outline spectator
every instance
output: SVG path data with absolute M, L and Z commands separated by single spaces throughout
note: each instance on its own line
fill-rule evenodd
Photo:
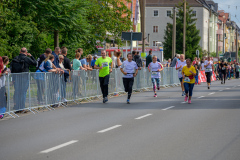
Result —
M 52 54 L 52 50 L 49 48 L 48 47 L 45 51 L 45 53 L 41 55 L 40 56 L 37 60 L 37 65 L 36 69 L 38 70 L 43 61 L 48 57 L 48 55 Z
M 80 53 L 80 57 L 79 60 L 84 59 L 82 58 L 83 56 L 83 49 L 82 48 L 78 48 L 75 52 L 75 53 L 79 52 Z
M 61 93 L 62 93 L 61 97 L 62 97 L 63 102 L 67 102 L 66 97 L 66 82 L 67 82 L 69 77 L 69 73 L 71 70 L 71 61 L 66 57 L 67 55 L 67 49 L 66 47 L 62 47 L 62 51 L 61 52 L 64 57 L 63 63 L 64 67 L 66 70 L 64 72 L 64 81 L 62 82 L 62 86 L 61 90 L 62 89 Z
M 117 68 L 121 66 L 122 64 L 121 60 L 120 59 L 120 58 L 122 54 L 120 51 L 116 50 L 114 52 L 114 56 L 112 60 L 113 60 L 113 68 Z
M 90 64 L 92 60 L 92 55 L 88 54 L 90 55 L 87 55 L 86 60 L 86 69 L 92 71 L 94 69 L 90 66 L 92 65 Z
M 148 67 L 148 66 L 152 61 L 152 49 L 151 51 L 150 49 L 149 54 L 146 58 L 146 67 Z
M 195 57 L 193 62 L 192 63 L 193 67 L 197 62 L 197 57 Z
M 139 52 L 133 51 L 132 53 L 134 56 L 133 60 L 137 63 L 138 68 L 140 71 L 142 66 L 143 68 L 142 60 L 140 56 L 139 57 Z
M 201 71 L 204 71 L 205 69 L 204 65 L 205 61 L 205 58 L 203 58 L 201 62 Z
M 60 68 L 59 63 L 59 55 L 61 52 L 61 51 L 60 47 L 56 47 L 54 51 L 52 53 L 53 57 L 54 55 L 54 59 L 53 64 L 57 67 L 55 68 Z
M 169 57 L 167 64 L 166 62 L 165 67 L 170 67 L 171 65 L 171 59 Z
M 236 72 L 236 79 L 239 79 L 239 65 L 240 64 L 236 63 L 236 68 L 235 66 Z
M 97 59 L 97 55 L 96 54 L 93 58 L 93 60 L 91 62 L 91 66 L 94 70 L 94 66 Z
M 195 63 L 194 67 L 196 71 L 195 82 L 196 85 L 198 85 L 198 77 L 200 69 L 201 64 L 200 66 L 198 63 L 198 61 L 196 61 L 196 65 Z
M 180 56 L 181 55 L 177 54 L 176 55 L 172 62 L 170 67 L 175 67 L 177 63 L 178 59 L 179 61 Z
M 11 72 L 14 73 L 21 73 L 23 74 L 13 75 L 13 82 L 15 90 L 14 93 L 14 110 L 18 111 L 17 112 L 17 113 L 22 112 L 22 113 L 26 111 L 24 111 L 25 106 L 26 96 L 29 84 L 29 80 L 28 73 L 22 73 L 25 72 L 29 72 L 29 66 L 34 65 L 32 66 L 36 66 L 37 64 L 37 63 L 33 56 L 29 53 L 28 53 L 26 48 L 22 48 L 19 55 L 12 60 L 11 65 Z M 30 57 L 27 57 L 28 56 Z
M 80 52 L 77 52 L 75 55 L 75 59 L 73 61 L 73 78 L 72 76 L 73 84 L 73 95 L 75 99 L 75 101 L 78 95 L 79 90 L 79 86 L 83 85 L 82 82 L 82 81 L 79 76 L 82 73 L 79 73 L 80 68 L 82 70 L 88 70 L 84 68 L 83 68 L 81 63 L 80 60 L 79 61 L 81 55 Z
M 6 66 L 9 62 L 9 58 L 6 56 L 2 56 L 4 57 L 0 57 L 0 119 L 2 119 L 3 118 L 6 111 L 7 105 L 7 98 L 6 89 L 5 85 L 6 77 L 5 77 L 8 73 Z
M 63 55 L 59 55 L 59 65 L 62 70 L 66 70 L 64 67 L 63 63 L 64 59 L 64 56 Z

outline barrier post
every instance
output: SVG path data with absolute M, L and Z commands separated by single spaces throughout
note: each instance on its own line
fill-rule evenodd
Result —
M 31 109 L 31 86 L 30 88 L 31 84 L 30 86 L 31 82 L 31 76 L 29 71 L 28 75 L 29 83 L 28 91 L 29 89 L 29 109 L 28 110 L 34 114 L 35 114 Z

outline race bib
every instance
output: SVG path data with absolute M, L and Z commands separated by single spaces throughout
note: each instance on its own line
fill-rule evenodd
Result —
M 102 62 L 102 67 L 107 67 L 108 66 L 108 62 L 104 62 L 103 64 Z
M 186 82 L 190 82 L 190 78 L 189 77 L 185 77 L 184 81 Z
M 227 68 L 223 67 L 222 66 L 222 70 L 225 70 Z
M 213 70 L 211 68 L 207 68 L 206 67 L 205 71 L 209 72 Z
M 157 75 L 157 73 L 158 72 L 154 71 L 153 70 L 152 75 L 156 76 L 154 75 Z

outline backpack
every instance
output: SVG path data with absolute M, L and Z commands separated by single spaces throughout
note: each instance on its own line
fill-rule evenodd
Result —
M 19 73 L 24 72 L 25 64 L 25 58 L 23 59 L 19 58 L 19 56 L 18 56 L 14 58 L 11 63 L 11 72 L 14 73 Z
M 138 67 L 142 67 L 142 61 L 140 57 L 138 58 L 134 58 L 134 60 L 136 63 Z

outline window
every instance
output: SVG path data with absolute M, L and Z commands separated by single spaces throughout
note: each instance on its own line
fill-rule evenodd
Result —
M 192 11 L 193 16 L 196 17 L 196 11 Z
M 153 12 L 153 16 L 156 17 L 158 17 L 158 10 L 154 10 Z
M 159 41 L 153 41 L 153 46 L 157 46 L 157 42 Z
M 158 26 L 153 26 L 153 33 L 158 33 Z
M 172 11 L 171 10 L 167 10 L 167 17 L 170 17 L 172 15 Z

